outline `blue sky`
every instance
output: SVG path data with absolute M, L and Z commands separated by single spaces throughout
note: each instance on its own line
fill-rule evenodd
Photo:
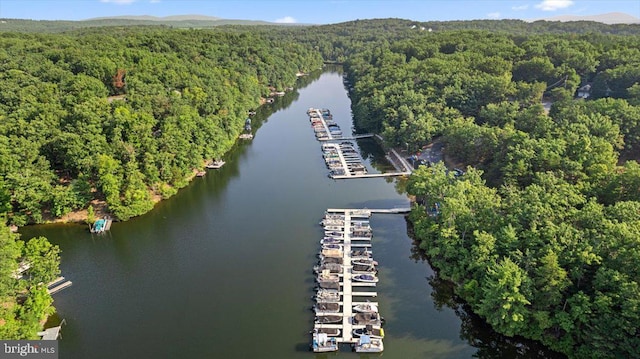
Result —
M 264 20 L 264 21 L 320 24 L 334 23 L 358 19 L 385 18 L 393 17 L 420 21 L 441 20 L 502 19 L 535 19 L 560 15 L 591 15 L 612 12 L 624 12 L 640 18 L 640 0 L 481 0 L 0 0 L 0 18 L 15 18 L 45 20 L 81 20 L 96 17 L 123 15 L 145 15 L 162 16 L 192 14 L 198 14 L 231 19 Z

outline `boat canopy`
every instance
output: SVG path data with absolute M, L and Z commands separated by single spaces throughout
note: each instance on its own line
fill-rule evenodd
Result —
M 371 337 L 368 335 L 364 334 L 360 336 L 359 344 L 363 345 L 364 344 L 370 344 L 371 342 Z

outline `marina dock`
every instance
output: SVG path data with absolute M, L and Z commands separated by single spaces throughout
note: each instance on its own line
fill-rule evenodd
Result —
M 366 298 L 377 297 L 377 292 L 373 290 L 366 290 L 375 288 L 377 280 L 376 271 L 372 271 L 368 276 L 371 281 L 363 281 L 361 269 L 355 270 L 354 266 L 362 266 L 356 261 L 369 261 L 374 269 L 374 263 L 371 251 L 371 229 L 367 220 L 377 210 L 361 209 L 327 209 L 323 222 L 325 226 L 325 238 L 328 231 L 334 238 L 339 240 L 339 244 L 331 249 L 341 249 L 334 252 L 328 252 L 328 248 L 323 248 L 321 253 L 333 256 L 332 263 L 341 262 L 339 273 L 329 274 L 323 263 L 325 257 L 321 257 L 318 273 L 319 282 L 333 278 L 339 282 L 339 288 L 333 301 L 325 298 L 321 300 L 316 295 L 316 302 L 321 303 L 332 302 L 338 304 L 340 309 L 336 312 L 315 314 L 322 316 L 333 316 L 337 319 L 330 323 L 323 323 L 316 320 L 313 333 L 333 331 L 328 336 L 332 337 L 332 342 L 355 345 L 356 350 L 361 346 L 360 337 L 354 334 L 355 328 L 364 331 L 368 326 L 380 330 L 383 321 L 377 310 L 379 303 L 370 301 Z M 365 350 L 369 352 L 379 352 L 383 351 L 382 338 L 376 338 L 377 347 L 367 346 Z M 391 209 L 381 213 L 404 213 L 402 209 Z M 355 309 L 370 306 L 376 309 L 369 312 Z M 364 323 L 358 323 L 357 317 L 366 318 Z M 369 237 L 364 237 L 363 233 L 369 233 Z M 354 237 L 354 233 L 359 233 L 358 237 Z
M 382 173 L 369 173 L 354 145 L 348 141 L 350 141 L 362 138 L 375 137 L 381 139 L 380 135 L 366 134 L 354 135 L 350 137 L 344 137 L 338 125 L 333 121 L 333 117 L 328 109 L 322 109 L 309 108 L 307 112 L 317 140 L 323 142 L 322 147 L 323 154 L 326 164 L 330 171 L 329 176 L 334 179 L 372 178 L 406 176 L 411 174 L 413 167 L 394 150 L 392 150 L 388 153 L 387 158 L 396 168 L 396 172 Z

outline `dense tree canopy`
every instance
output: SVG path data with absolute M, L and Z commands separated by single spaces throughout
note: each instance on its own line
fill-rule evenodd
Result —
M 633 357 L 640 356 L 640 274 L 637 264 L 640 260 L 640 168 L 637 162 L 640 143 L 640 26 L 550 22 L 480 21 L 419 23 L 405 20 L 391 19 L 305 27 L 226 27 L 214 30 L 109 27 L 58 34 L 1 33 L 0 45 L 0 212 L 7 211 L 11 223 L 41 222 L 102 199 L 117 218 L 126 219 L 152 209 L 154 196 L 168 197 L 185 184 L 204 160 L 220 156 L 232 146 L 249 111 L 271 92 L 293 86 L 297 74 L 321 67 L 321 61 L 344 63 L 356 129 L 384 134 L 386 144 L 415 152 L 439 136 L 450 159 L 469 170 L 458 179 L 441 164 L 419 168 L 409 180 L 408 191 L 419 200 L 411 216 L 416 235 L 441 277 L 452 282 L 456 293 L 500 333 L 536 339 L 574 358 Z M 22 246 L 6 228 L 0 231 L 0 293 L 3 297 L 1 338 L 32 338 L 38 320 L 50 312 L 50 298 L 38 281 L 47 281 L 57 274 L 58 249 L 39 238 Z M 11 279 L 20 259 L 34 262 L 28 280 Z M 578 88 L 590 88 L 589 99 L 575 99 Z M 61 31 L 77 25 L 62 23 L 44 30 Z M 16 293 L 28 293 L 22 307 L 15 304 Z M 543 98 L 553 103 L 549 112 L 542 105 Z
M 79 33 L 55 35 L 4 34 L 0 39 L 1 75 L 3 86 L 0 90 L 0 172 L 11 197 L 9 220 L 13 223 L 41 222 L 47 217 L 58 217 L 74 209 L 86 208 L 92 199 L 105 200 L 111 213 L 121 220 L 147 212 L 153 207 L 153 195 L 167 197 L 186 184 L 195 168 L 202 168 L 205 159 L 220 157 L 234 144 L 250 109 L 256 108 L 273 89 L 282 90 L 294 84 L 298 71 L 306 72 L 321 66 L 321 58 L 308 48 L 293 42 L 266 38 L 258 33 L 239 33 L 187 30 L 112 28 L 85 30 Z
M 365 45 L 347 57 L 345 64 L 356 125 L 361 130 L 382 133 L 388 145 L 415 152 L 438 136 L 444 143 L 447 157 L 459 166 L 470 166 L 466 174 L 458 179 L 442 165 L 421 168 L 409 179 L 408 190 L 420 203 L 411 215 L 417 237 L 441 276 L 455 283 L 456 293 L 500 333 L 536 339 L 573 358 L 640 356 L 639 284 L 640 192 L 640 173 L 638 169 L 638 98 L 640 82 L 636 52 L 640 39 L 636 36 L 574 35 L 515 35 L 476 31 L 422 33 L 391 41 Z M 592 87 L 589 99 L 576 98 L 578 88 L 588 83 Z M 542 106 L 543 99 L 553 103 L 549 112 Z

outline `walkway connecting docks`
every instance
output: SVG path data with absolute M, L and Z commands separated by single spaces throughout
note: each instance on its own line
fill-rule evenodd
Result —
M 316 136 L 319 141 L 326 141 L 322 145 L 323 156 L 327 166 L 330 170 L 329 177 L 336 179 L 368 178 L 402 176 L 411 174 L 412 168 L 395 150 L 391 150 L 387 158 L 398 170 L 396 172 L 382 173 L 368 173 L 361 157 L 353 144 L 347 140 L 352 140 L 374 136 L 371 134 L 355 135 L 351 137 L 343 137 L 342 133 L 338 125 L 333 121 L 333 117 L 328 109 L 320 109 L 310 108 L 307 112 Z M 377 134 L 377 138 L 381 139 Z M 334 141 L 342 141 L 337 143 Z
M 369 217 L 377 210 L 361 209 L 328 209 L 321 223 L 325 230 L 319 263 L 314 269 L 317 275 L 316 280 L 318 285 L 314 308 L 316 315 L 313 333 L 321 333 L 332 338 L 332 342 L 352 344 L 357 352 L 383 352 L 382 338 L 384 333 L 382 327 L 382 318 L 378 312 L 378 303 L 369 301 L 370 298 L 377 297 L 375 289 L 377 281 L 377 263 L 373 258 L 371 248 L 372 230 L 369 224 Z M 337 345 L 320 347 L 314 342 L 314 351 L 337 351 Z M 380 213 L 404 213 L 408 208 L 387 210 Z

